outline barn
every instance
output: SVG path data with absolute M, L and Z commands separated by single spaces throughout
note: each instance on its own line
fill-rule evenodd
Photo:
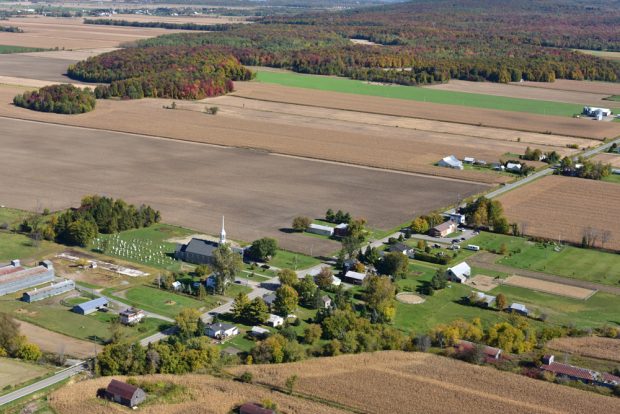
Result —
M 12 293 L 46 283 L 54 280 L 55 274 L 52 262 L 47 260 L 40 262 L 39 266 L 28 268 L 24 268 L 21 264 L 20 260 L 13 260 L 10 265 L 0 267 L 0 296 Z
M 106 395 L 108 399 L 131 408 L 135 407 L 142 403 L 146 398 L 146 393 L 140 388 L 124 382 L 113 379 L 106 389 Z
M 107 298 L 100 297 L 96 299 L 76 305 L 72 308 L 73 312 L 84 315 L 87 315 L 101 309 L 107 308 L 108 304 Z
M 22 301 L 29 303 L 45 299 L 49 297 L 55 296 L 72 290 L 75 288 L 75 284 L 73 280 L 65 280 L 58 283 L 53 283 L 48 286 L 38 289 L 36 288 L 30 291 L 23 293 L 22 297 Z

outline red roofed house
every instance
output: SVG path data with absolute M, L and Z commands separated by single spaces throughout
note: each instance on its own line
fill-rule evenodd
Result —
M 612 387 L 620 385 L 620 377 L 609 374 L 570 365 L 554 362 L 554 355 L 545 355 L 542 359 L 543 365 L 541 366 L 541 370 L 553 373 L 558 377 L 583 382 L 587 384 L 592 384 L 601 386 Z
M 118 403 L 132 408 L 145 401 L 146 393 L 140 388 L 124 382 L 112 379 L 106 390 L 106 394 L 107 398 Z
M 495 360 L 499 360 L 502 352 L 502 350 L 498 348 L 488 346 L 484 346 L 483 351 L 485 358 L 486 362 L 491 362 Z M 475 348 L 477 344 L 469 341 L 464 340 L 460 340 L 455 346 L 457 353 L 462 353 L 471 352 Z

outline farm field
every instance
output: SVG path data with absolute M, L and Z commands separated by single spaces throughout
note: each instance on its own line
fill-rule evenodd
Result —
M 602 359 L 606 359 L 612 361 L 620 362 L 620 339 L 607 338 L 603 337 L 574 337 L 572 338 L 567 337 L 563 338 L 555 338 L 546 345 L 550 349 L 593 358 Z
M 4 19 L 3 24 L 16 26 L 22 29 L 25 33 L 18 33 L 0 32 L 0 44 L 26 47 L 70 49 L 85 49 L 117 47 L 124 43 L 157 36 L 167 33 L 181 32 L 177 30 L 170 30 L 155 28 L 149 28 L 85 25 L 82 18 L 61 18 L 37 16 L 30 16 L 26 17 Z
M 0 46 L 0 54 L 12 54 L 17 53 L 32 52 L 36 52 L 44 49 L 36 48 L 32 48 L 19 46 L 1 45 Z
M 71 83 L 80 84 L 65 76 L 68 66 L 78 60 L 70 60 L 60 57 L 52 57 L 48 54 L 40 56 L 38 53 L 28 54 L 14 54 L 3 56 L 0 62 L 0 74 L 3 78 L 3 82 L 7 83 L 11 82 L 11 78 L 17 78 L 12 82 L 35 86 L 33 82 L 45 81 L 46 84 L 53 83 Z
M 240 382 L 229 379 L 217 378 L 207 375 L 196 375 L 188 374 L 183 376 L 169 375 L 152 375 L 139 377 L 137 381 L 160 382 L 165 381 L 186 387 L 186 393 L 168 403 L 147 403 L 140 406 L 140 412 L 149 414 L 160 413 L 164 414 L 183 413 L 228 414 L 237 406 L 249 401 L 259 402 L 268 399 L 277 404 L 278 410 L 287 413 L 341 414 L 349 412 L 315 402 L 272 391 L 265 387 Z M 96 398 L 97 388 L 106 387 L 112 377 L 102 377 L 96 379 L 70 384 L 52 393 L 50 399 L 52 408 L 59 414 L 75 414 L 90 413 L 95 414 L 126 413 L 128 409 L 118 404 L 105 404 Z M 124 376 L 114 378 L 124 380 Z
M 499 260 L 498 263 L 516 268 L 520 268 L 599 283 L 613 285 L 617 285 L 620 281 L 620 255 L 592 249 L 584 249 L 571 246 L 564 246 L 558 253 L 553 245 L 546 246 L 528 241 L 524 238 L 483 232 L 468 242 L 478 245 L 483 249 L 498 251 L 504 243 L 510 255 Z
M 504 285 L 519 287 L 531 290 L 577 299 L 585 300 L 592 296 L 597 291 L 578 287 L 570 286 L 566 286 L 558 283 L 545 281 L 516 275 L 511 275 L 503 281 Z
M 620 249 L 620 223 L 613 218 L 620 213 L 620 188 L 615 184 L 585 179 L 556 176 L 548 176 L 527 185 L 504 194 L 497 199 L 502 203 L 508 221 L 526 225 L 526 234 L 555 240 L 559 238 L 574 243 L 581 243 L 585 228 L 591 227 L 598 234 L 596 246 L 600 246 L 605 234 L 609 238 L 604 247 L 611 249 Z
M 516 98 L 569 103 L 581 105 L 600 106 L 607 104 L 603 99 L 608 97 L 609 93 L 593 93 L 573 91 L 568 91 L 557 89 L 550 89 L 531 87 L 525 87 L 513 84 L 506 84 L 487 82 L 476 82 L 456 80 L 452 79 L 447 83 L 428 86 L 424 88 L 444 91 L 470 93 Z
M 253 373 L 256 381 L 282 386 L 289 375 L 298 375 L 296 391 L 337 402 L 365 412 L 411 413 L 413 408 L 416 412 L 435 413 L 454 411 L 469 413 L 494 413 L 500 410 L 506 413 L 556 413 L 581 413 L 590 410 L 614 410 L 619 406 L 616 399 L 532 379 L 492 368 L 473 365 L 460 361 L 428 354 L 391 351 L 316 359 L 290 364 L 245 366 L 232 369 L 237 375 L 247 370 Z
M 620 61 L 620 52 L 609 51 L 587 50 L 580 49 L 579 51 L 583 53 L 588 54 L 606 59 L 616 61 Z
M 595 155 L 597 156 L 592 157 L 592 160 L 596 162 L 601 162 L 604 164 L 611 164 L 612 167 L 616 168 L 620 168 L 620 154 L 608 153 L 604 153 L 600 154 Z M 604 177 L 607 178 L 609 177 Z
M 43 352 L 59 353 L 69 356 L 79 358 L 89 358 L 100 351 L 101 346 L 84 340 L 80 340 L 72 337 L 54 332 L 24 321 L 19 321 L 20 329 L 21 334 L 25 335 L 29 341 L 38 345 Z
M 381 85 L 344 78 L 301 74 L 293 72 L 258 70 L 256 78 L 258 82 L 271 83 L 290 87 L 314 89 L 329 91 L 410 100 L 447 105 L 463 106 L 479 108 L 569 117 L 581 113 L 584 105 L 560 102 L 554 102 L 550 99 L 543 100 L 484 93 L 473 93 L 460 91 L 455 88 L 424 88 L 395 85 Z
M 454 193 L 464 197 L 483 191 L 486 187 L 479 184 L 398 173 L 274 155 L 259 151 L 225 148 L 102 131 L 6 119 L 0 124 L 0 141 L 7 156 L 0 173 L 12 180 L 13 188 L 0 190 L 0 197 L 7 206 L 30 209 L 34 198 L 52 211 L 77 204 L 84 195 L 96 189 L 100 193 L 122 198 L 133 204 L 149 204 L 162 211 L 164 222 L 216 235 L 220 229 L 222 216 L 226 215 L 226 228 L 230 239 L 248 241 L 267 236 L 278 238 L 283 249 L 306 254 L 321 255 L 332 253 L 340 246 L 337 242 L 312 238 L 310 245 L 306 236 L 280 231 L 289 227 L 294 216 L 321 217 L 329 206 L 352 212 L 353 217 L 366 217 L 369 227 L 376 229 L 391 229 L 411 219 L 412 210 L 420 213 L 437 209 L 454 202 Z M 48 172 L 44 177 L 37 171 L 25 171 L 20 167 L 31 159 L 38 159 L 39 165 Z M 377 203 L 383 203 L 382 208 L 377 210 Z
M 38 245 L 34 245 L 31 239 L 24 235 L 0 231 L 0 262 L 5 262 L 16 258 L 20 258 L 26 261 L 30 259 L 35 259 L 61 250 L 60 246 L 54 243 L 46 241 L 40 241 Z
M 114 15 L 105 17 L 106 20 L 124 20 L 132 22 L 155 22 L 178 23 L 192 23 L 205 25 L 208 24 L 220 24 L 243 23 L 248 23 L 247 18 L 240 16 L 206 16 L 202 15 L 198 16 L 168 16 L 148 15 L 126 14 L 116 14 Z M 88 19 L 98 19 L 95 17 L 88 17 Z
M 459 107 L 456 111 L 454 105 L 447 105 L 377 96 L 373 96 L 300 88 L 257 82 L 239 82 L 235 84 L 236 91 L 234 95 L 262 101 L 271 101 L 335 109 L 350 110 L 359 112 L 398 116 L 463 124 L 560 135 L 600 139 L 620 135 L 620 125 L 607 122 L 597 122 L 584 119 L 577 119 L 531 113 L 503 111 L 492 109 Z
M 589 81 L 584 81 L 560 79 L 556 79 L 556 82 L 535 82 L 527 81 L 516 83 L 510 83 L 513 85 L 538 88 L 570 91 L 590 93 L 600 94 L 615 95 L 620 94 L 620 83 Z
M 43 376 L 50 372 L 50 369 L 33 363 L 28 363 L 13 359 L 5 358 L 0 358 L 0 390 L 8 386 L 15 386 L 38 377 Z

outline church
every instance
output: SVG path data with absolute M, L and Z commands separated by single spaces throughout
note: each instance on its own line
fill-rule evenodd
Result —
M 244 249 L 242 248 L 230 245 L 227 241 L 227 237 L 224 225 L 224 217 L 222 217 L 222 228 L 220 234 L 219 242 L 196 238 L 192 238 L 189 243 L 178 245 L 175 254 L 175 259 L 195 264 L 211 264 L 213 260 L 213 253 L 220 245 L 229 244 L 232 251 L 238 254 L 243 258 L 244 253 Z

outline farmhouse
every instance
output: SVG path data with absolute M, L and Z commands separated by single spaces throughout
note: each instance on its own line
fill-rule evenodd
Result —
M 138 323 L 146 317 L 145 312 L 142 310 L 134 308 L 129 308 L 119 313 L 120 322 L 125 325 L 134 325 Z
M 392 252 L 398 252 L 404 255 L 408 256 L 413 254 L 413 249 L 403 243 L 395 243 L 389 247 L 389 251 Z
M 275 328 L 276 327 L 281 326 L 284 324 L 284 320 L 281 316 L 273 314 L 270 314 L 267 321 L 267 324 Z
M 524 316 L 528 316 L 529 312 L 525 305 L 517 303 L 512 303 L 508 308 L 509 313 L 510 312 L 514 312 L 520 314 Z
M 438 166 L 443 167 L 464 170 L 463 163 L 459 160 L 453 155 L 450 155 L 450 156 L 445 157 L 441 160 L 438 162 Z
M 35 286 L 50 282 L 54 280 L 55 274 L 53 264 L 47 260 L 40 262 L 39 266 L 31 268 L 23 268 L 19 260 L 13 260 L 9 265 L 0 267 L 0 296 L 12 293 Z
M 452 233 L 457 232 L 457 225 L 453 220 L 449 220 L 445 222 L 438 225 L 429 230 L 429 235 L 435 237 L 445 237 Z
M 25 302 L 29 303 L 44 299 L 50 297 L 58 295 L 72 290 L 75 288 L 75 284 L 73 280 L 65 280 L 58 283 L 53 283 L 48 286 L 38 289 L 36 288 L 30 291 L 24 293 L 21 300 Z
M 474 304 L 484 307 L 490 307 L 494 304 L 496 300 L 495 296 L 485 294 L 481 292 L 476 291 L 472 291 L 472 296 L 471 294 L 470 301 Z
M 462 262 L 455 266 L 447 269 L 446 273 L 446 277 L 450 280 L 458 283 L 462 283 L 466 282 L 471 275 L 471 268 L 466 262 Z
M 344 278 L 351 283 L 359 285 L 361 285 L 367 276 L 366 273 L 362 273 L 349 270 L 345 273 Z
M 100 297 L 93 300 L 76 305 L 72 309 L 72 311 L 79 314 L 86 315 L 90 314 L 102 309 L 107 309 L 108 303 L 108 298 Z
M 124 382 L 113 379 L 106 389 L 106 395 L 108 399 L 131 408 L 135 407 L 142 403 L 146 398 L 146 393 L 140 388 Z
M 334 228 L 329 226 L 316 224 L 313 223 L 308 227 L 307 232 L 319 235 L 331 237 L 334 233 Z
M 222 228 L 220 234 L 219 242 L 196 238 L 192 238 L 189 243 L 178 245 L 175 254 L 175 259 L 197 264 L 211 264 L 213 261 L 213 256 L 214 252 L 220 245 L 227 244 L 227 237 L 224 225 L 224 216 L 222 219 Z M 231 250 L 243 257 L 244 253 L 244 249 L 235 246 L 231 246 Z
M 558 363 L 554 362 L 554 355 L 545 355 L 542 359 L 543 365 L 539 368 L 543 371 L 550 372 L 556 375 L 556 377 L 583 382 L 588 384 L 592 384 L 612 388 L 620 385 L 620 377 L 608 373 L 591 370 L 566 364 Z
M 233 325 L 224 323 L 214 323 L 206 326 L 206 335 L 212 338 L 221 340 L 239 334 L 239 331 L 237 327 Z
M 497 360 L 501 357 L 502 350 L 498 348 L 488 346 L 484 346 L 483 351 L 486 360 Z M 470 352 L 475 349 L 477 344 L 469 341 L 464 340 L 460 340 L 455 346 L 458 353 Z
M 239 414 L 275 414 L 275 411 L 271 409 L 264 408 L 264 407 L 258 404 L 254 403 L 246 403 L 242 405 L 241 405 L 238 410 Z
M 522 168 L 522 164 L 518 163 L 508 162 L 505 167 L 506 170 L 512 172 L 516 173 L 520 172 Z

